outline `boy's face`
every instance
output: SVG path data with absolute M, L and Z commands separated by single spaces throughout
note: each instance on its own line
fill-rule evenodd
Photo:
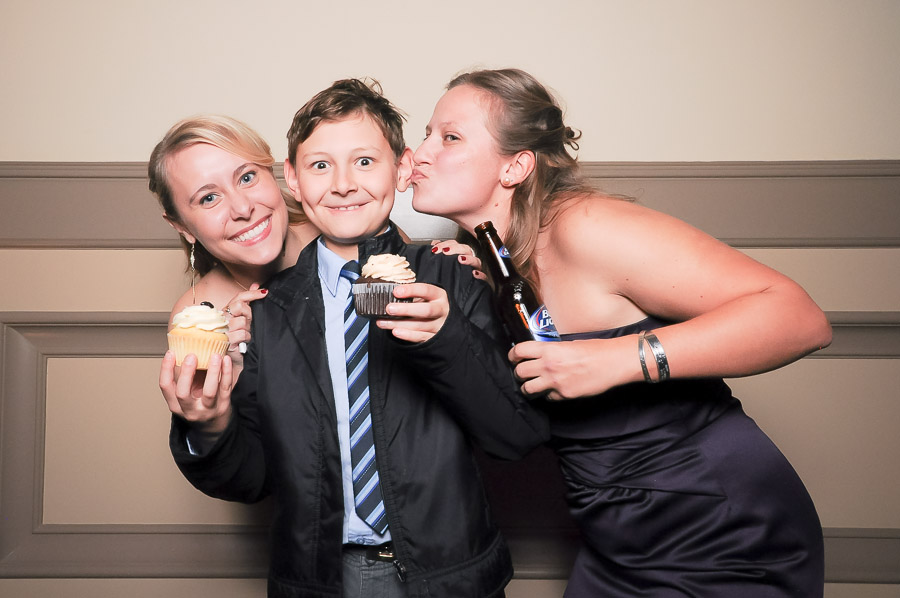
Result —
M 324 122 L 317 126 L 309 137 L 298 146 L 295 158 L 296 168 L 292 167 L 289 160 L 285 162 L 285 179 L 294 196 L 302 205 L 310 221 L 323 233 L 327 247 L 348 259 L 357 259 L 357 243 L 385 231 L 394 201 L 395 190 L 403 191 L 407 188 L 411 165 L 411 152 L 408 147 L 398 163 L 388 142 L 378 125 L 367 115 L 353 115 L 343 120 Z

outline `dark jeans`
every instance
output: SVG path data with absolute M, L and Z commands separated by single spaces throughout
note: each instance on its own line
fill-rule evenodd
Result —
M 356 552 L 345 551 L 343 555 L 343 598 L 407 598 L 406 586 L 399 580 L 397 571 L 392 563 L 368 560 L 364 555 Z

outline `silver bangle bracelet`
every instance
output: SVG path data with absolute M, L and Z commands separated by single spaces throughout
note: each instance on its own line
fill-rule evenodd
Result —
M 640 363 L 642 370 L 645 382 L 650 383 L 654 382 L 651 378 L 646 364 L 643 344 L 646 333 L 645 331 L 642 331 L 638 338 L 638 346 Z
M 667 357 L 662 345 L 656 335 L 651 332 L 643 335 L 643 339 L 647 341 L 656 361 L 658 376 L 657 382 L 662 382 L 666 380 L 670 377 L 669 367 Z

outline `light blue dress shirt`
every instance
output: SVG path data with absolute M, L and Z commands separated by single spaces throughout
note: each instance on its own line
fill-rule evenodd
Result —
M 349 415 L 346 372 L 344 330 L 344 311 L 351 286 L 350 281 L 340 276 L 340 270 L 347 260 L 339 256 L 326 247 L 320 237 L 318 241 L 318 273 L 320 278 L 325 311 L 325 337 L 327 354 L 337 416 L 337 428 L 341 455 L 344 509 L 343 542 L 359 544 L 380 544 L 390 540 L 390 530 L 381 536 L 370 528 L 357 514 L 355 509 L 350 450 Z

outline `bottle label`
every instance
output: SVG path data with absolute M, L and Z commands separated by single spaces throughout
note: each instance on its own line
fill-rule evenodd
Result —
M 499 252 L 500 256 L 504 258 L 510 258 L 510 254 L 505 245 L 504 245 L 500 247 Z
M 544 305 L 541 305 L 537 310 L 528 317 L 527 322 L 530 329 L 535 340 L 544 341 L 559 341 L 559 335 L 553 323 L 552 318 Z

